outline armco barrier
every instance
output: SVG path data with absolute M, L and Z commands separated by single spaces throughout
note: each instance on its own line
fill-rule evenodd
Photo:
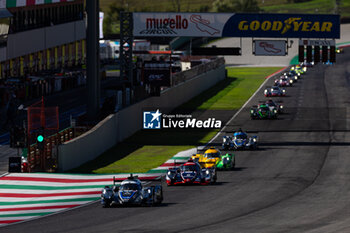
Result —
M 176 107 L 186 102 L 225 78 L 225 65 L 223 64 L 216 69 L 211 70 L 196 77 L 162 92 L 160 97 L 152 97 L 132 105 L 114 114 L 110 115 L 89 131 L 82 135 L 68 142 L 64 143 L 58 147 L 58 170 L 61 172 L 66 171 L 79 166 L 86 162 L 95 158 L 118 143 L 130 136 L 142 128 L 142 113 L 144 109 L 162 109 L 163 113 L 167 113 Z

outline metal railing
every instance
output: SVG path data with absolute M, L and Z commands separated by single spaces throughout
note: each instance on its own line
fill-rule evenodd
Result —
M 57 168 L 58 149 L 57 147 L 61 144 L 65 142 L 69 141 L 87 131 L 90 128 L 83 127 L 79 127 L 75 128 L 69 127 L 59 132 L 44 139 L 44 146 L 43 151 L 39 149 L 37 143 L 33 144 L 28 147 L 28 152 L 27 156 L 28 164 L 28 172 L 55 172 Z

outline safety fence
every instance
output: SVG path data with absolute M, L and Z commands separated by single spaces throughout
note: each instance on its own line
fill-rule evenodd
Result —
M 57 168 L 58 154 L 58 145 L 68 141 L 86 132 L 90 128 L 84 127 L 78 127 L 74 128 L 70 127 L 59 132 L 44 139 L 43 148 L 39 148 L 39 146 L 37 143 L 33 144 L 28 147 L 27 155 L 27 159 L 28 165 L 27 169 L 24 169 L 23 172 L 35 172 L 42 171 L 51 172 L 55 172 Z

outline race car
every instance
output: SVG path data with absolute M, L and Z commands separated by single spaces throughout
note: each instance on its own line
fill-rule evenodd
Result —
M 336 53 L 339 54 L 343 53 L 344 52 L 343 48 L 339 47 L 336 48 Z
M 132 206 L 137 205 L 135 206 L 147 205 L 151 206 L 154 205 L 161 204 L 163 197 L 162 186 L 158 185 L 147 187 L 143 187 L 141 182 L 138 177 L 131 174 L 126 180 L 122 181 L 119 187 L 115 185 L 115 179 L 113 176 L 113 187 L 106 186 L 102 189 L 101 198 L 101 203 L 104 208 L 114 206 Z
M 169 168 L 167 173 L 166 176 L 166 181 L 168 186 L 173 185 L 179 185 L 183 184 L 183 185 L 187 184 L 189 185 L 194 184 L 207 185 L 213 183 L 215 183 L 217 179 L 217 176 L 215 167 L 209 168 L 202 168 L 200 164 L 198 162 L 190 161 L 189 161 L 177 168 Z
M 221 155 L 221 152 L 213 147 L 208 148 L 204 153 L 200 153 L 200 149 L 197 148 L 197 154 L 193 155 L 191 159 L 197 162 L 201 165 L 202 168 L 215 168 L 219 170 L 222 169 L 233 169 L 235 165 L 235 156 L 231 154 Z
M 301 76 L 299 76 L 294 72 L 290 72 L 282 74 L 285 75 L 283 76 L 291 80 L 293 80 L 293 82 L 291 83 L 297 82 L 300 77 Z
M 274 101 L 271 99 L 270 99 L 266 101 L 261 101 L 261 103 L 265 103 L 270 109 L 272 111 L 277 110 L 277 113 L 281 114 L 281 112 L 282 114 L 284 110 L 284 106 L 280 103 L 282 103 L 282 101 Z
M 273 119 L 277 118 L 277 114 L 278 114 L 276 109 L 274 110 L 270 110 L 269 106 L 265 104 L 259 104 L 261 105 L 254 106 L 250 109 L 250 113 L 251 119 Z
M 281 76 L 280 78 L 276 79 L 275 80 L 275 86 L 285 87 L 288 86 L 292 86 L 294 81 L 293 80 L 292 78 L 289 78 L 289 76 Z
M 223 149 L 228 150 L 232 150 L 232 149 L 236 150 L 243 149 L 257 149 L 258 144 L 257 139 L 258 139 L 257 136 L 254 136 L 248 137 L 247 133 L 243 132 L 241 129 L 235 132 L 234 131 L 233 137 L 229 136 L 223 136 L 223 141 L 222 145 Z
M 298 73 L 303 74 L 307 71 L 305 70 L 299 65 L 296 65 L 292 67 L 291 70 L 294 70 Z
M 309 62 L 305 61 L 303 62 L 299 65 L 302 65 L 300 66 L 304 68 L 305 66 L 305 70 L 306 72 L 307 68 L 309 68 L 313 67 L 314 63 L 315 62 Z
M 326 61 L 328 62 L 323 62 L 323 64 L 328 65 L 334 65 L 332 64 L 334 63 L 329 60 Z
M 289 76 L 297 76 L 299 80 L 301 77 L 301 73 L 296 71 L 297 70 L 292 69 L 294 70 L 290 70 L 288 73 Z
M 217 167 L 216 165 L 217 170 L 233 170 L 235 167 L 235 156 L 234 154 L 226 153 L 225 155 L 221 155 L 221 159 L 217 165 Z
M 274 87 L 266 87 L 266 89 L 264 91 L 264 95 L 267 97 L 272 97 L 281 96 L 279 97 L 285 96 L 286 92 L 285 89 L 281 88 L 277 86 L 272 86 Z

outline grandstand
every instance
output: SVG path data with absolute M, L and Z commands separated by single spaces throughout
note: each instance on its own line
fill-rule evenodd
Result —
M 19 78 L 49 70 L 58 70 L 73 67 L 80 67 L 85 61 L 85 36 L 84 7 L 84 0 L 0 0 L 0 78 L 5 79 L 11 77 L 15 77 Z

